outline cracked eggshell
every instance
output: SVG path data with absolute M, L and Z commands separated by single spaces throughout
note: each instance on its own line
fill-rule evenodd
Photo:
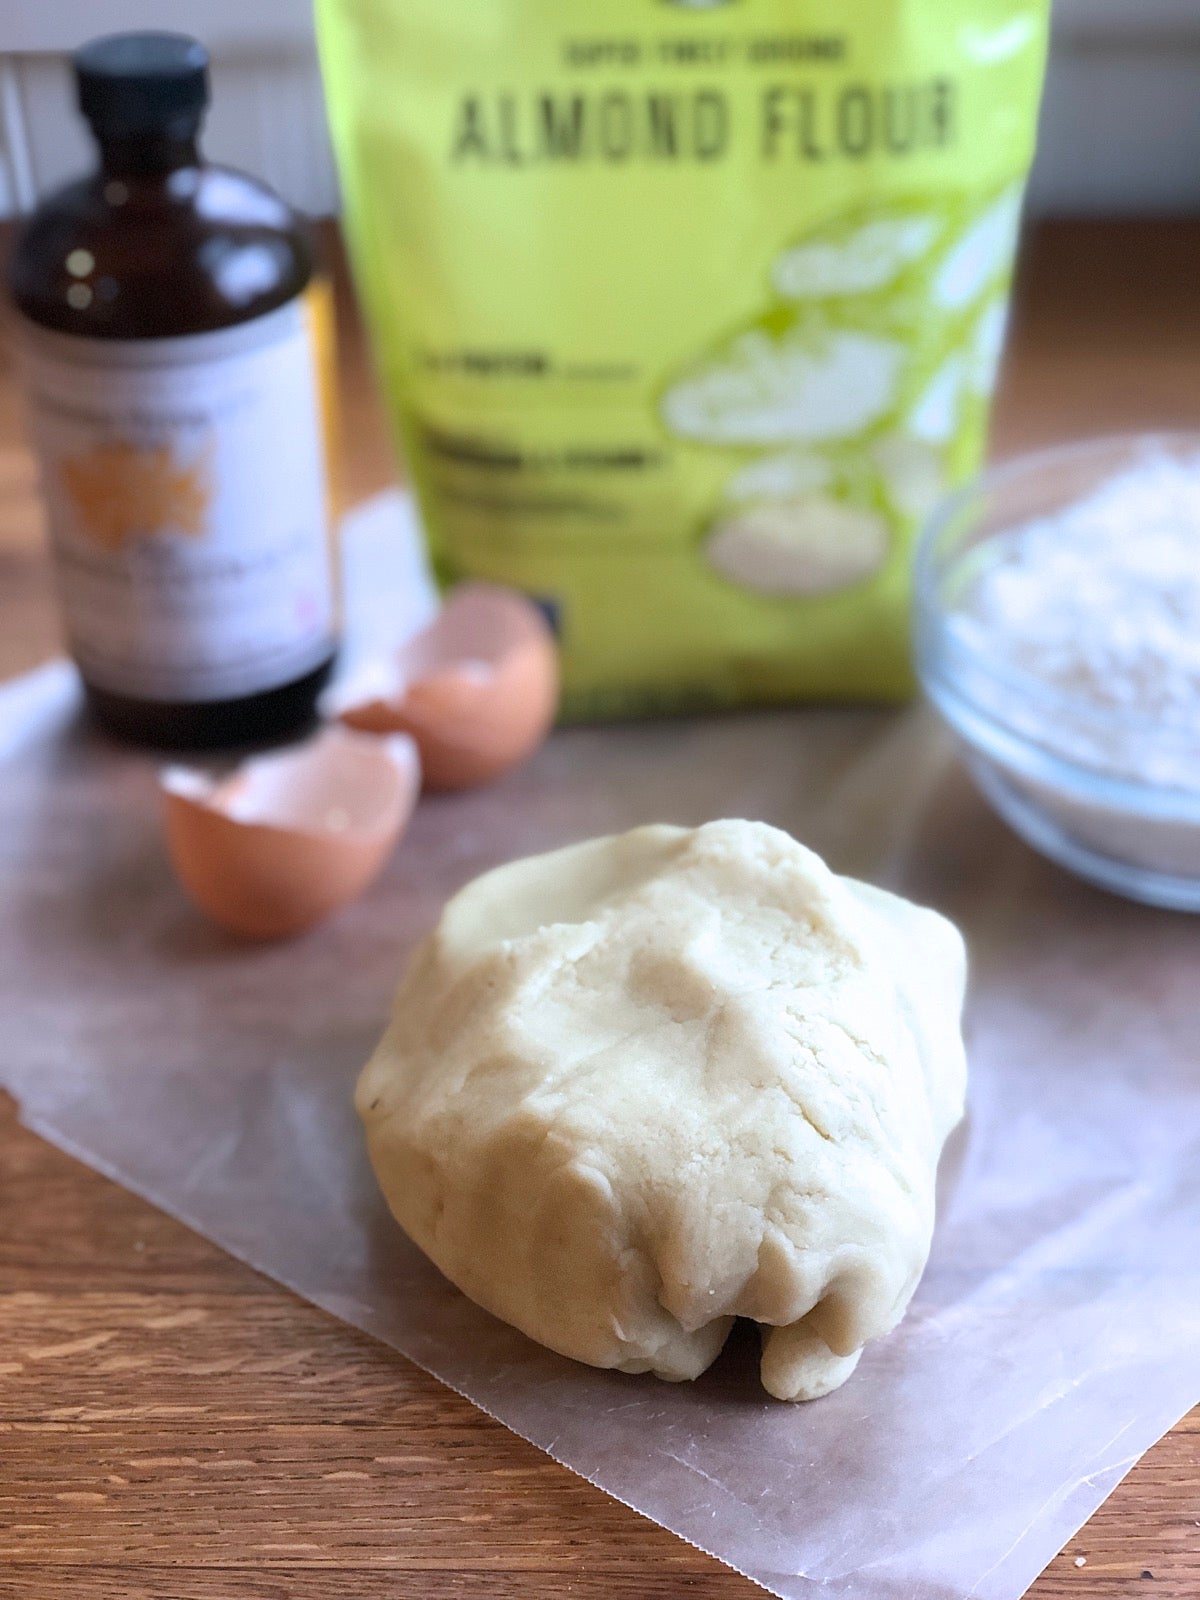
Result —
M 427 787 L 445 790 L 469 788 L 492 780 L 530 756 L 548 734 L 557 712 L 559 684 L 557 648 L 543 613 L 529 600 L 515 591 L 483 583 L 467 583 L 453 591 L 441 613 L 386 662 L 376 664 L 339 694 L 333 708 L 344 724 L 370 733 L 404 732 L 417 741 Z
M 400 735 L 379 739 L 334 726 L 293 748 L 248 760 L 227 776 L 216 778 L 199 769 L 175 766 L 161 774 L 168 851 L 178 878 L 196 904 L 218 924 L 240 936 L 255 939 L 285 938 L 306 930 L 360 894 L 378 875 L 411 816 L 420 788 L 420 761 L 414 741 Z

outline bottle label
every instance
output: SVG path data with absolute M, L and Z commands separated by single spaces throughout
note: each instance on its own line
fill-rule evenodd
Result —
M 318 283 L 294 301 L 259 319 L 226 330 L 167 339 L 107 340 L 76 338 L 24 324 L 23 355 L 32 425 L 41 460 L 59 590 L 69 643 L 86 678 L 98 688 L 140 699 L 192 702 L 241 697 L 289 683 L 320 665 L 334 650 L 337 616 L 327 460 L 329 286 Z

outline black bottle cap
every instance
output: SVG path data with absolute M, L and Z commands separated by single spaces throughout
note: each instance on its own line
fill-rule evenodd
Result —
M 74 55 L 79 107 L 99 139 L 163 132 L 184 136 L 196 130 L 208 101 L 208 55 L 201 43 L 182 34 L 148 31 L 108 35 L 85 44 Z

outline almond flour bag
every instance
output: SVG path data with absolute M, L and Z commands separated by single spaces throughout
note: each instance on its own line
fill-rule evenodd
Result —
M 515 585 L 548 605 L 562 633 L 567 713 L 585 717 L 814 697 L 896 696 L 908 691 L 907 604 L 911 542 L 931 504 L 978 465 L 1004 330 L 1023 185 L 1032 152 L 1047 33 L 1047 0 L 608 0 L 318 0 L 321 53 L 353 255 L 382 375 L 441 578 L 480 577 Z

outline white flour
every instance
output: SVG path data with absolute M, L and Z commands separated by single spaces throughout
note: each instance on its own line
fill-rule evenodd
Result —
M 1044 744 L 1109 774 L 1200 794 L 1200 456 L 1190 461 L 1149 449 L 1144 458 L 1076 504 L 988 541 L 985 558 L 952 618 L 953 635 L 985 658 L 1070 699 L 1070 706 L 1043 707 L 1017 683 L 993 686 L 986 694 L 990 710 Z
M 992 764 L 977 765 L 978 777 L 999 808 L 1031 842 L 1096 880 L 1157 903 L 1200 909 L 1200 453 L 1187 458 L 1150 445 L 1132 465 L 1065 509 L 993 537 L 964 559 L 962 592 L 948 619 L 949 636 L 972 653 L 958 664 L 960 687 L 977 709 L 1042 750 L 1075 763 L 1067 768 L 992 752 Z

